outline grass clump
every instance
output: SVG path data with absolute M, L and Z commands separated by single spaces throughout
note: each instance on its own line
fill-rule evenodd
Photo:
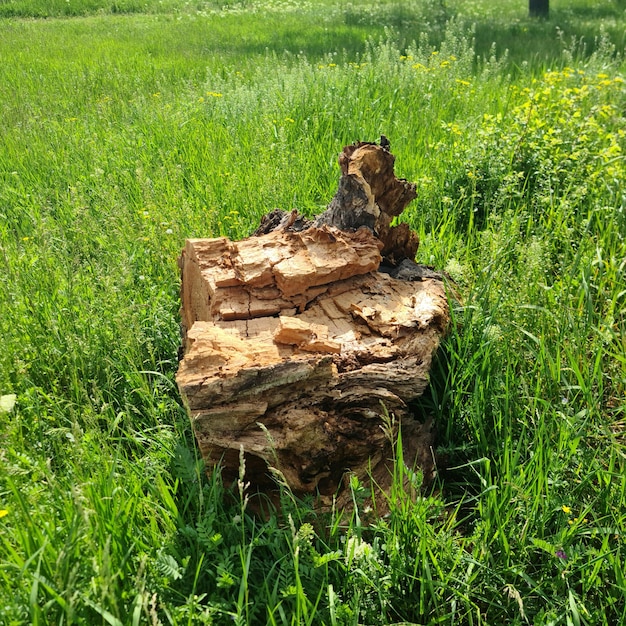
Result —
M 262 16 L 253 3 L 223 6 L 143 5 L 142 14 L 119 16 L 103 4 L 72 19 L 0 21 L 0 115 L 7 131 L 0 136 L 0 308 L 0 622 L 8 624 L 346 624 L 399 622 L 465 624 L 617 624 L 625 621 L 624 572 L 624 399 L 626 395 L 624 146 L 624 66 L 621 54 L 606 37 L 584 53 L 552 36 L 543 57 L 482 57 L 479 23 L 473 32 L 456 22 L 441 27 L 441 41 L 427 41 L 410 16 L 392 25 L 354 17 L 366 8 L 327 3 L 323 22 L 313 5 L 274 7 Z M 400 176 L 417 181 L 419 196 L 406 217 L 422 237 L 419 260 L 447 269 L 466 295 L 433 371 L 431 390 L 415 410 L 436 418 L 443 461 L 437 492 L 413 499 L 421 480 L 398 457 L 389 517 L 367 526 L 363 486 L 351 481 L 357 512 L 350 518 L 317 515 L 283 491 L 283 514 L 263 521 L 248 513 L 245 467 L 233 488 L 205 476 L 174 382 L 179 341 L 177 256 L 186 236 L 245 236 L 274 206 L 318 213 L 334 192 L 339 172 L 334 158 L 344 144 L 381 135 L 390 137 Z

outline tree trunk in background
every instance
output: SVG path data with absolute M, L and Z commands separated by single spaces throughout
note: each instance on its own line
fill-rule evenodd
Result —
M 345 147 L 339 158 L 342 172 L 338 190 L 327 210 L 312 222 L 293 212 L 274 211 L 264 217 L 254 236 L 235 243 L 225 238 L 188 240 L 180 260 L 184 355 L 176 378 L 208 470 L 220 465 L 226 484 L 238 480 L 241 451 L 251 491 L 276 502 L 278 476 L 296 495 L 313 495 L 320 508 L 349 505 L 352 498 L 345 479 L 354 473 L 364 485 L 374 484 L 381 495 L 389 490 L 398 431 L 401 423 L 404 464 L 421 467 L 427 484 L 435 476 L 432 422 L 415 420 L 409 405 L 428 385 L 431 360 L 450 322 L 446 290 L 442 276 L 413 262 L 419 240 L 406 224 L 391 225 L 416 194 L 414 185 L 393 175 L 394 156 L 384 147 L 367 142 Z M 385 497 L 377 499 L 377 512 L 385 512 Z
M 529 0 L 529 17 L 540 17 L 547 18 L 549 15 L 549 0 Z

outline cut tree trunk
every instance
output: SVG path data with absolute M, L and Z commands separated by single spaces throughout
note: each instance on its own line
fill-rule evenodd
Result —
M 313 494 L 319 507 L 349 505 L 351 492 L 344 485 L 350 473 L 385 494 L 390 487 L 395 440 L 401 424 L 404 463 L 421 468 L 427 483 L 434 475 L 432 423 L 414 418 L 410 403 L 422 394 L 428 383 L 431 360 L 449 323 L 448 303 L 442 276 L 413 262 L 419 240 L 406 224 L 392 225 L 415 195 L 415 186 L 393 175 L 394 156 L 384 147 L 366 142 L 346 147 L 339 158 L 342 173 L 337 192 L 326 211 L 311 222 L 294 212 L 275 211 L 265 216 L 254 235 L 236 243 L 225 238 L 188 240 L 180 258 L 183 341 L 184 355 L 176 378 L 209 472 L 220 464 L 225 482 L 237 480 L 242 448 L 251 491 L 264 493 L 276 502 L 277 477 L 297 495 Z M 385 509 L 384 498 L 378 502 L 379 511 Z
M 549 18 L 549 0 L 529 0 L 529 17 Z

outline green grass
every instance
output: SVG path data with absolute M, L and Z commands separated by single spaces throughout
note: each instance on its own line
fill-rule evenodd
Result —
M 0 238 L 0 395 L 16 394 L 15 407 L 0 413 L 0 622 L 8 624 L 391 624 L 618 624 L 626 622 L 625 567 L 626 226 L 623 3 L 553 2 L 549 22 L 528 21 L 523 3 L 443 5 L 464 19 L 445 29 L 439 3 L 383 4 L 378 14 L 362 3 L 231 3 L 222 11 L 210 3 L 49 3 L 14 0 L 0 7 Z M 415 409 L 438 423 L 441 476 L 434 492 L 414 502 L 400 486 L 421 481 L 399 458 L 390 515 L 367 527 L 362 506 L 349 518 L 318 516 L 283 490 L 283 515 L 260 521 L 246 512 L 245 472 L 232 489 L 205 475 L 174 381 L 179 343 L 177 257 L 187 236 L 246 236 L 274 206 L 318 213 L 334 193 L 339 173 L 335 158 L 343 144 L 388 135 L 400 175 L 417 182 L 419 195 L 406 217 L 422 238 L 418 258 L 453 274 L 465 297 L 433 370 L 431 388 Z M 420 37 L 418 17 L 431 22 L 432 46 Z M 352 483 L 356 503 L 364 501 L 363 486 Z M 497 41 L 497 56 L 486 61 L 492 41 Z
M 626 6 L 623 0 L 604 0 L 592 3 L 588 0 L 550 0 L 550 20 L 537 20 L 528 18 L 528 1 L 508 0 L 490 4 L 481 0 L 379 0 L 375 2 L 339 2 L 335 0 L 302 1 L 298 0 L 128 0 L 3 0 L 0 4 L 0 17 L 58 18 L 84 16 L 165 16 L 181 22 L 210 19 L 211 29 L 206 41 L 196 39 L 203 29 L 185 29 L 189 39 L 175 38 L 161 42 L 192 51 L 230 53 L 241 56 L 262 53 L 267 49 L 319 56 L 330 50 L 355 52 L 362 49 L 368 37 L 379 38 L 385 29 L 392 29 L 396 40 L 405 44 L 418 39 L 421 32 L 428 32 L 432 40 L 441 43 L 446 20 L 454 18 L 474 27 L 476 53 L 479 58 L 491 56 L 494 44 L 498 54 L 507 53 L 513 66 L 529 62 L 536 65 L 559 59 L 564 47 L 576 42 L 578 51 L 589 53 L 596 49 L 600 33 L 608 35 L 620 50 L 626 45 Z

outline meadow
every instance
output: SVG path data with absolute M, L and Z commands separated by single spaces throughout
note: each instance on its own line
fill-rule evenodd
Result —
M 526 2 L 431 0 L 365 3 L 281 0 L 0 0 L 0 339 L 0 624 L 21 625 L 392 624 L 617 626 L 626 623 L 626 81 L 624 0 L 552 0 L 550 20 L 529 20 Z M 387 516 L 364 523 L 364 486 L 352 481 L 355 513 L 319 515 L 282 487 L 282 512 L 263 520 L 247 512 L 245 466 L 237 485 L 223 485 L 217 473 L 207 478 L 174 380 L 180 343 L 177 259 L 186 237 L 245 237 L 273 207 L 320 213 L 337 188 L 337 155 L 345 144 L 389 136 L 398 174 L 417 183 L 418 197 L 404 216 L 421 237 L 417 260 L 448 272 L 464 297 L 453 305 L 453 324 L 434 364 L 430 389 L 415 407 L 416 416 L 436 418 L 440 474 L 435 486 L 416 498 L 402 488 L 406 476 L 419 493 L 420 476 L 399 459 Z

